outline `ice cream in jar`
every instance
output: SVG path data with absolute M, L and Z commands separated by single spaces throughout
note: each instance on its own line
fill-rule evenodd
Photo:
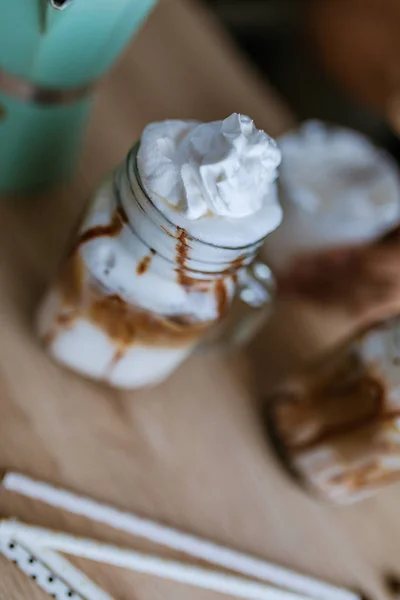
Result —
M 155 384 L 166 378 L 187 358 L 206 332 L 226 314 L 233 299 L 239 282 L 245 275 L 266 235 L 279 226 L 282 216 L 275 185 L 280 153 L 275 142 L 246 116 L 234 114 L 223 121 L 204 123 L 193 121 L 168 121 L 152 124 L 145 128 L 140 141 L 95 194 L 68 256 L 61 268 L 59 275 L 43 300 L 38 315 L 38 332 L 49 354 L 60 363 L 88 377 L 104 381 L 113 386 L 129 389 Z

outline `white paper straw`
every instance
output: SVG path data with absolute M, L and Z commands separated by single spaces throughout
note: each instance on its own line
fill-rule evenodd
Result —
M 114 600 L 107 594 L 96 585 L 85 575 L 63 557 L 55 552 L 25 541 L 21 544 L 19 540 L 0 535 L 0 553 L 15 564 L 19 570 L 34 581 L 42 589 L 57 599 L 66 600 L 71 597 L 75 600 Z
M 2 482 L 6 489 L 43 502 L 47 504 L 113 527 L 172 549 L 184 552 L 189 555 L 254 578 L 309 596 L 318 600 L 360 600 L 359 595 L 353 591 L 332 585 L 274 564 L 177 530 L 97 502 L 16 473 L 7 473 Z
M 181 563 L 101 543 L 88 539 L 80 538 L 28 525 L 14 521 L 1 521 L 0 526 L 0 535 L 25 543 L 38 544 L 42 547 L 77 556 L 98 562 L 101 562 L 170 580 L 248 600 L 310 600 L 306 597 L 274 588 L 268 585 L 239 577 Z

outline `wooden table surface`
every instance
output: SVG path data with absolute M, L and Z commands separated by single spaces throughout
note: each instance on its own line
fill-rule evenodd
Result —
M 256 404 L 260 389 L 268 390 L 274 377 L 292 366 L 299 348 L 310 350 L 314 339 L 312 319 L 298 307 L 279 307 L 262 336 L 245 355 L 221 357 L 194 357 L 159 389 L 128 393 L 114 392 L 78 378 L 55 366 L 39 348 L 32 330 L 33 312 L 61 257 L 75 221 L 89 193 L 107 170 L 120 160 L 148 122 L 169 117 L 192 117 L 206 120 L 222 118 L 234 111 L 248 113 L 273 136 L 292 125 L 292 118 L 280 102 L 240 56 L 206 11 L 188 0 L 164 0 L 101 89 L 78 176 L 72 184 L 58 192 L 20 203 L 2 204 L 0 246 L 0 468 L 18 470 L 183 529 L 339 583 L 359 586 L 381 597 L 379 577 L 385 569 L 400 569 L 397 553 L 400 546 L 400 487 L 384 491 L 380 496 L 353 507 L 337 509 L 315 502 L 294 486 L 275 463 L 257 416 Z M 218 595 L 105 566 L 81 562 L 85 570 L 117 600 L 141 600 L 174 599 L 211 600 Z M 35 523 L 173 556 L 173 553 L 2 491 L 0 495 L 1 513 Z M 5 560 L 0 560 L 0 600 L 38 600 L 45 595 Z

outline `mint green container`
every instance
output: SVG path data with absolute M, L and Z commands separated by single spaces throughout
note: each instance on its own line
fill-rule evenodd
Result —
M 0 5 L 0 190 L 4 192 L 36 191 L 65 180 L 72 174 L 78 158 L 88 116 L 91 109 L 95 84 L 110 67 L 148 15 L 157 0 L 10 0 Z

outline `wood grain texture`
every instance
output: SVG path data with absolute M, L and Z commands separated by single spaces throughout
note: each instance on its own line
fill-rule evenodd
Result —
M 148 121 L 170 117 L 221 118 L 236 110 L 247 113 L 272 134 L 279 134 L 292 124 L 292 118 L 272 92 L 238 54 L 220 28 L 200 6 L 187 0 L 163 0 L 101 89 L 79 172 L 74 182 L 60 191 L 19 203 L 3 203 L 0 207 L 0 469 L 14 469 L 198 534 L 344 584 L 361 586 L 380 595 L 379 567 L 394 566 L 400 541 L 400 523 L 397 517 L 400 489 L 390 490 L 358 507 L 338 510 L 316 503 L 293 485 L 279 469 L 266 442 L 256 411 L 258 390 L 268 390 L 273 379 L 295 363 L 300 350 L 312 350 L 323 315 L 317 319 L 299 307 L 279 306 L 267 329 L 246 355 L 223 357 L 194 357 L 161 388 L 132 393 L 113 392 L 71 374 L 54 365 L 39 348 L 32 327 L 34 311 L 59 262 L 85 199 L 107 170 L 121 159 Z M 184 600 L 213 600 L 216 595 L 111 568 L 81 562 L 88 574 L 119 600 Z M 3 491 L 0 495 L 1 514 L 146 550 L 156 550 L 170 557 L 172 553 Z M 45 596 L 5 561 L 0 559 L 0 600 L 38 600 Z

